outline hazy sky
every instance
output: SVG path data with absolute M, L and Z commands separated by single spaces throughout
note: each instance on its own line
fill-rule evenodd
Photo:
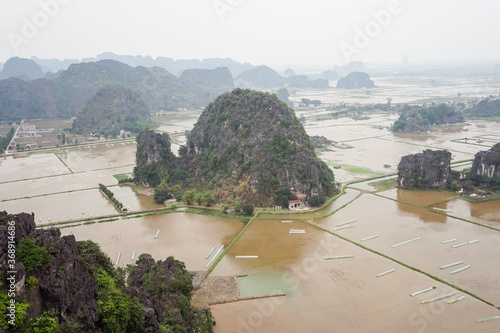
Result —
M 5 62 L 9 57 L 74 58 L 92 57 L 108 51 L 120 54 L 163 56 L 179 59 L 229 57 L 242 62 L 248 61 L 253 64 L 286 65 L 341 65 L 351 60 L 384 63 L 400 63 L 406 53 L 411 63 L 435 61 L 444 62 L 491 61 L 500 62 L 500 44 L 497 39 L 500 28 L 500 0 L 494 0 L 362 0 L 122 0 L 0 0 L 0 61 Z

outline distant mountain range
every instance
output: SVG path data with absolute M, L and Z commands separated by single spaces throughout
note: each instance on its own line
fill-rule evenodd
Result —
M 96 62 L 102 60 L 115 60 L 133 67 L 141 66 L 146 67 L 159 67 L 164 69 L 177 76 L 179 76 L 184 70 L 191 69 L 214 69 L 218 67 L 227 67 L 234 77 L 250 69 L 255 67 L 249 63 L 240 63 L 229 58 L 212 58 L 200 60 L 198 59 L 192 59 L 188 60 L 184 59 L 176 60 L 166 57 L 158 57 L 155 59 L 150 56 L 142 56 L 118 55 L 111 52 L 106 52 L 95 57 L 85 58 L 81 60 L 73 59 L 57 60 L 59 59 L 42 59 L 35 57 L 31 58 L 40 65 L 45 72 L 51 72 L 55 73 L 61 70 L 66 70 L 72 64 L 92 62 Z
M 306 88 L 325 89 L 329 88 L 328 80 L 322 79 L 310 80 L 306 75 L 295 75 L 287 77 L 282 76 L 268 66 L 263 65 L 244 72 L 234 79 L 237 86 L 241 88 L 260 89 L 278 89 L 286 87 L 297 88 Z M 287 72 L 291 74 L 291 71 Z
M 150 110 L 174 110 L 178 108 L 199 108 L 207 105 L 213 98 L 210 90 L 188 84 L 181 80 L 164 69 L 158 67 L 148 68 L 140 66 L 134 68 L 114 60 L 103 60 L 92 63 L 73 64 L 66 71 L 62 71 L 56 79 L 52 80 L 42 78 L 30 81 L 25 81 L 18 78 L 11 78 L 0 81 L 0 120 L 14 120 L 24 118 L 59 117 L 66 117 L 75 116 L 96 93 L 99 89 L 109 85 L 120 85 L 137 92 L 146 103 Z
M 0 73 L 0 80 L 6 79 L 11 77 L 15 77 L 27 80 L 31 80 L 41 78 L 45 75 L 40 66 L 34 61 L 29 59 L 25 59 L 16 57 L 11 58 L 4 64 Z
M 231 73 L 227 67 L 219 67 L 210 70 L 208 69 L 188 69 L 183 71 L 179 78 L 183 82 L 192 86 L 210 91 L 211 95 L 210 97 L 214 98 L 225 92 L 232 91 L 235 87 L 233 77 Z

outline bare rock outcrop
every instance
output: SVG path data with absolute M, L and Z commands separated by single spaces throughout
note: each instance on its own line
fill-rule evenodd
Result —
M 496 143 L 490 150 L 486 151 L 481 151 L 476 154 L 471 170 L 471 174 L 476 175 L 484 176 L 490 178 L 500 178 L 500 143 Z
M 447 187 L 448 178 L 451 172 L 450 166 L 451 160 L 451 152 L 444 150 L 435 151 L 431 150 L 424 150 L 423 153 L 409 155 L 402 157 L 398 167 L 398 186 L 402 188 L 409 189 L 434 188 L 443 189 Z

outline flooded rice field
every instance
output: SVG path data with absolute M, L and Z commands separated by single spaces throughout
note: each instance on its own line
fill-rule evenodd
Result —
M 377 87 L 372 89 L 347 90 L 343 89 L 330 89 L 317 91 L 313 90 L 301 91 L 291 94 L 289 99 L 294 102 L 299 103 L 301 98 L 318 99 L 327 104 L 343 102 L 348 103 L 359 103 L 363 104 L 372 103 L 387 103 L 387 98 L 390 97 L 393 103 L 412 103 L 431 100 L 436 101 L 442 100 L 446 101 L 452 98 L 456 98 L 459 92 L 464 100 L 476 97 L 485 97 L 491 95 L 497 95 L 500 91 L 500 78 L 493 76 L 486 77 L 476 76 L 470 77 L 456 76 L 432 77 L 428 76 L 422 77 L 386 76 L 388 77 L 372 77 Z M 335 87 L 337 82 L 330 82 L 330 86 Z
M 500 140 L 497 123 L 478 121 L 423 135 L 392 134 L 388 129 L 398 116 L 388 113 L 375 113 L 365 120 L 346 118 L 321 120 L 302 110 L 308 119 L 305 129 L 309 135 L 323 135 L 331 140 L 344 143 L 343 148 L 331 147 L 318 155 L 333 169 L 338 182 L 362 181 L 348 186 L 346 193 L 322 210 L 300 214 L 262 214 L 249 225 L 231 247 L 227 249 L 245 225 L 237 220 L 179 212 L 146 217 L 138 212 L 161 207 L 149 196 L 138 194 L 130 187 L 119 186 L 114 174 L 131 174 L 135 161 L 136 144 L 132 142 L 107 142 L 51 151 L 0 158 L 0 209 L 10 212 L 34 212 L 37 225 L 86 219 L 87 224 L 61 229 L 62 235 L 74 235 L 77 240 L 91 239 L 97 241 L 115 264 L 120 252 L 119 267 L 135 261 L 141 253 L 148 253 L 158 260 L 172 256 L 184 262 L 190 271 L 205 271 L 215 262 L 214 258 L 221 246 L 227 251 L 209 275 L 215 277 L 237 277 L 240 297 L 258 297 L 284 293 L 285 296 L 246 300 L 210 306 L 217 325 L 214 332 L 499 332 L 500 320 L 478 322 L 478 319 L 500 316 L 500 264 L 500 201 L 470 203 L 453 193 L 438 191 L 405 191 L 394 188 L 394 177 L 401 156 L 427 149 L 447 149 L 453 154 L 453 162 L 466 161 L 459 167 L 467 167 L 476 152 L 487 149 Z M 461 79 L 456 78 L 432 79 L 376 78 L 379 88 L 367 91 L 305 91 L 290 98 L 319 98 L 322 102 L 356 101 L 386 103 L 389 96 L 396 102 L 433 96 L 456 96 L 459 82 L 462 95 L 479 95 L 487 91 L 488 87 L 479 85 L 481 78 Z M 184 114 L 168 112 L 153 118 L 160 124 L 159 130 L 172 134 L 174 153 L 185 141 L 184 132 L 191 129 L 200 112 Z M 125 206 L 138 214 L 123 216 L 98 189 L 99 182 L 106 185 Z M 103 217 L 112 215 L 117 221 L 103 222 Z M 500 82 L 490 82 L 493 90 L 499 87 Z M 385 189 L 380 191 L 375 183 L 384 183 Z M 48 122 L 42 126 L 62 126 Z M 418 295 L 409 294 L 428 289 Z M 377 176 L 385 178 L 365 180 Z
M 172 255 L 186 264 L 186 268 L 191 271 L 202 271 L 207 269 L 206 265 L 210 260 L 205 258 L 213 246 L 228 245 L 243 228 L 243 223 L 237 220 L 229 219 L 221 219 L 210 216 L 205 216 L 186 213 L 172 213 L 158 216 L 150 216 L 109 222 L 105 222 L 61 229 L 62 235 L 74 235 L 77 240 L 85 240 L 90 239 L 100 244 L 103 251 L 109 255 L 113 263 L 116 263 L 118 253 L 121 253 L 120 257 L 119 266 L 123 267 L 136 261 L 141 253 L 148 253 L 158 260 L 163 260 Z M 131 258 L 135 251 L 134 259 Z
M 134 192 L 132 188 L 129 186 L 122 185 L 124 186 L 116 186 L 108 187 L 109 190 L 113 192 L 115 198 L 120 202 L 129 210 L 127 211 L 144 211 L 154 209 L 158 209 L 164 207 L 163 205 L 155 203 L 153 197 L 148 195 L 141 194 Z
M 101 192 L 97 189 L 92 189 L 88 190 L 82 190 L 65 193 L 61 193 L 2 202 L 2 208 L 10 213 L 31 212 L 35 213 L 35 221 L 37 225 L 42 225 L 57 222 L 69 221 L 118 214 L 117 210 Z

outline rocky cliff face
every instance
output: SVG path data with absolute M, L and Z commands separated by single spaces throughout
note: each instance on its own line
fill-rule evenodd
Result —
M 370 77 L 367 73 L 361 72 L 353 72 L 348 75 L 337 82 L 337 88 L 348 89 L 374 88 L 375 88 L 374 81 L 370 79 Z
M 34 215 L 24 213 L 12 215 L 0 211 L 0 304 L 2 315 L 0 319 L 0 332 L 47 332 L 165 332 L 211 332 L 212 323 L 206 312 L 190 308 L 190 294 L 193 289 L 192 281 L 184 263 L 171 257 L 157 263 L 149 254 L 141 254 L 135 265 L 130 265 L 128 283 L 126 287 L 124 277 L 115 269 L 109 258 L 100 249 L 98 245 L 90 241 L 76 242 L 74 236 L 61 237 L 59 229 L 53 228 L 45 230 L 35 229 Z M 15 282 L 16 317 L 18 318 L 14 327 L 5 320 L 6 304 L 9 300 L 10 285 L 7 280 L 7 271 L 17 271 Z M 7 248 L 12 241 L 16 246 L 16 267 L 10 267 Z M 8 228 L 13 223 L 14 227 Z
M 83 109 L 78 115 L 75 121 L 75 132 L 82 134 L 86 134 L 94 132 L 100 132 L 105 135 L 107 134 L 115 136 L 123 129 L 130 130 L 134 132 L 140 132 L 140 130 L 134 130 L 141 123 L 146 123 L 149 119 L 149 110 L 146 104 L 140 96 L 140 95 L 131 89 L 118 85 L 110 85 L 102 88 L 88 101 Z
M 137 139 L 136 166 L 134 169 L 134 175 L 138 181 L 145 182 L 151 186 L 155 186 L 159 184 L 164 176 L 168 174 L 168 170 L 176 169 L 178 161 L 170 149 L 171 146 L 170 139 L 167 133 L 160 134 L 151 130 L 141 132 Z
M 1 277 L 5 286 L 5 272 L 12 270 L 8 265 L 7 250 L 8 238 L 7 229 L 8 221 L 15 221 L 15 241 L 16 249 L 19 249 L 19 244 L 23 238 L 28 237 L 36 242 L 36 245 L 47 250 L 52 259 L 49 263 L 30 271 L 20 261 L 16 264 L 18 291 L 16 295 L 16 300 L 21 303 L 23 299 L 29 300 L 29 306 L 26 311 L 26 319 L 37 317 L 47 311 L 52 312 L 56 315 L 60 323 L 66 323 L 77 320 L 86 330 L 95 330 L 99 315 L 96 299 L 98 288 L 96 279 L 90 275 L 80 258 L 76 240 L 73 236 L 60 237 L 60 231 L 55 228 L 40 230 L 35 229 L 34 215 L 25 213 L 10 215 L 3 211 L 0 215 L 0 247 L 2 251 L 0 255 L 0 265 L 2 269 Z M 28 279 L 36 279 L 37 283 L 26 286 Z M 17 251 L 15 255 L 21 255 Z
M 176 174 L 183 173 L 190 176 L 190 186 L 212 189 L 214 195 L 219 201 L 228 203 L 247 202 L 263 205 L 272 205 L 280 186 L 289 188 L 300 197 L 305 198 L 318 194 L 329 195 L 334 191 L 334 176 L 332 170 L 322 161 L 315 154 L 309 138 L 293 110 L 289 108 L 273 94 L 236 88 L 233 92 L 223 94 L 207 107 L 188 136 L 187 145 L 180 150 L 181 157 L 177 158 L 166 147 L 164 137 L 151 131 L 142 133 L 138 140 L 136 178 L 147 181 L 151 185 L 159 184 L 166 171 L 171 175 L 176 168 Z M 171 176 L 169 184 L 173 184 Z
M 445 150 L 436 151 L 430 150 L 424 150 L 424 153 L 403 156 L 398 166 L 398 183 L 399 187 L 407 189 L 434 188 L 445 189 L 447 186 L 447 182 L 451 171 L 450 167 L 451 157 L 451 153 Z
M 496 143 L 490 150 L 486 151 L 481 151 L 476 154 L 471 170 L 471 174 L 474 175 L 484 176 L 490 178 L 500 178 L 500 143 Z

